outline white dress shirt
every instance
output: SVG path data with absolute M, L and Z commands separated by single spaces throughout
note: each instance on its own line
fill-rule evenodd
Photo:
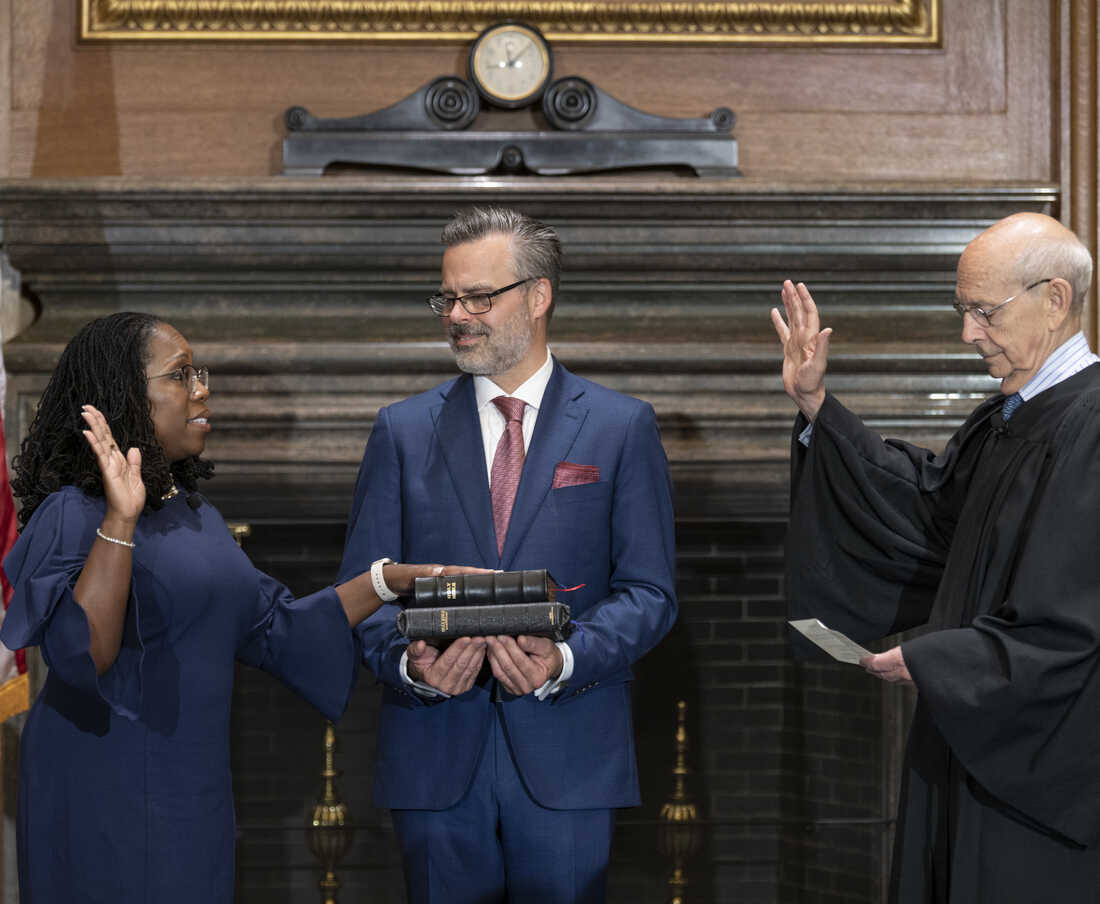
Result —
M 495 398 L 508 395 L 488 376 L 476 375 L 474 379 L 477 408 L 484 448 L 487 480 L 491 481 L 492 464 L 497 447 L 506 427 L 506 418 L 493 402 Z M 522 399 L 526 403 L 522 423 L 523 440 L 525 453 L 529 447 L 543 396 L 553 371 L 553 359 L 548 349 L 545 363 L 512 393 L 510 397 Z M 563 658 L 561 674 L 533 692 L 539 701 L 559 692 L 572 675 L 574 663 L 571 648 L 564 642 L 556 644 Z M 450 696 L 422 682 L 415 681 L 407 675 L 407 652 L 402 655 L 399 672 L 404 680 L 423 696 Z
M 506 427 L 506 418 L 493 401 L 496 397 L 508 396 L 490 377 L 478 375 L 474 377 L 475 393 L 485 455 L 487 479 L 491 481 L 492 464 L 497 447 Z M 523 440 L 525 454 L 529 447 L 543 396 L 553 371 L 553 360 L 548 350 L 546 359 L 541 367 L 512 393 L 510 397 L 521 399 L 526 403 L 522 423 Z

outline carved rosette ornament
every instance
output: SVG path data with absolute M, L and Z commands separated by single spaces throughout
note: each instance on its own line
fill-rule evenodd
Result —
M 466 40 L 475 36 L 489 21 L 516 20 L 534 23 L 549 40 L 664 43 L 821 44 L 860 44 L 937 47 L 941 40 L 941 0 L 880 0 L 873 2 L 793 2 L 778 0 L 713 2 L 684 0 L 612 3 L 577 0 L 81 0 L 81 38 L 89 40 L 221 39 L 248 40 Z

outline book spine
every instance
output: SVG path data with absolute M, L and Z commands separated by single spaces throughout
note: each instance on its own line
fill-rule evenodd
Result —
M 423 577 L 415 579 L 412 607 L 466 606 L 500 604 L 536 603 L 554 600 L 554 591 L 545 570 L 520 571 L 456 575 L 436 577 Z
M 426 607 L 404 609 L 397 617 L 397 629 L 410 640 L 448 640 L 463 636 L 507 635 L 516 636 L 521 634 L 544 636 L 559 640 L 563 638 L 570 619 L 569 607 L 560 603 L 543 602 L 478 606 Z

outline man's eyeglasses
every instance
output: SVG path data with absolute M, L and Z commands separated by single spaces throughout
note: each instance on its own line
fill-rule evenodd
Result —
M 148 380 L 164 378 L 169 378 L 186 386 L 189 393 L 193 394 L 198 391 L 199 386 L 209 389 L 209 370 L 206 366 L 197 368 L 190 364 L 185 364 L 175 370 L 161 374 L 148 377 Z
M 1034 282 L 1021 291 L 999 303 L 988 308 L 983 308 L 976 306 L 967 306 L 957 301 L 953 304 L 953 308 L 961 318 L 965 318 L 966 314 L 972 315 L 977 322 L 983 326 L 991 325 L 991 317 L 994 312 L 1017 298 L 1021 297 L 1040 285 L 1052 281 L 1053 278 L 1046 278 Z
M 539 276 L 523 279 L 504 287 L 488 293 L 476 293 L 455 297 L 439 294 L 432 295 L 427 299 L 427 303 L 435 315 L 442 316 L 448 316 L 457 302 L 470 314 L 483 314 L 489 312 L 492 307 L 492 299 L 523 284 L 539 278 Z

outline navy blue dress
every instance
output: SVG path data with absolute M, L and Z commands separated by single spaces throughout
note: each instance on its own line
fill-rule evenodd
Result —
M 20 885 L 23 904 L 66 901 L 111 904 L 230 904 L 233 892 L 235 822 L 229 760 L 229 723 L 235 659 L 266 670 L 308 699 L 329 718 L 337 719 L 345 708 L 357 668 L 357 645 L 334 588 L 295 600 L 284 586 L 255 569 L 234 541 L 218 511 L 206 501 L 194 512 L 180 495 L 139 519 L 134 538 L 132 581 L 121 650 L 112 668 L 98 677 L 89 650 L 89 626 L 72 592 L 103 518 L 106 503 L 67 486 L 41 503 L 3 565 L 15 592 L 0 633 L 7 647 L 40 646 L 50 672 L 28 719 L 22 737 L 18 827 Z

